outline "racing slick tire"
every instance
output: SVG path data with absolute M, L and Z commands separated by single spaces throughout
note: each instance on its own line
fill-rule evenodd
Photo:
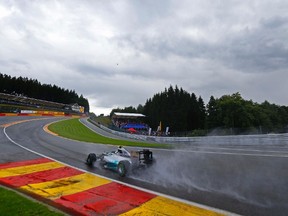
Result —
M 93 166 L 95 161 L 97 160 L 96 154 L 92 153 L 90 153 L 87 158 L 86 160 L 86 164 L 89 166 Z
M 127 175 L 129 168 L 129 164 L 124 162 L 125 161 L 120 161 L 117 167 L 117 173 L 118 173 L 120 177 L 125 177 Z

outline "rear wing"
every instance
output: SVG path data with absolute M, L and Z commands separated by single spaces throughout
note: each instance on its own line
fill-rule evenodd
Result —
M 152 151 L 151 151 L 148 149 L 144 149 L 140 151 L 139 152 L 139 162 L 142 163 L 149 164 L 153 162 L 153 155 Z

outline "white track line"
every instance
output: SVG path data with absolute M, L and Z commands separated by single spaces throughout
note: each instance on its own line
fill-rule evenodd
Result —
M 288 152 L 287 154 L 283 154 L 283 151 L 278 153 L 282 153 L 282 155 L 268 154 L 258 154 L 240 153 L 226 152 L 208 151 L 195 150 L 185 149 L 171 149 L 173 150 L 167 149 L 155 149 L 155 151 L 162 151 L 179 152 L 186 153 L 188 152 L 192 153 L 209 154 L 227 155 L 247 156 L 256 157 L 273 157 L 284 158 L 288 158 Z M 217 149 L 216 147 L 215 149 Z

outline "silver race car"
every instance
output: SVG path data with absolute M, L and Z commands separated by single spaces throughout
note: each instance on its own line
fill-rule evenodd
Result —
M 89 166 L 94 166 L 95 161 L 99 161 L 101 166 L 106 169 L 109 169 L 115 171 L 122 177 L 126 176 L 127 174 L 135 169 L 146 167 L 152 165 L 154 161 L 152 152 L 148 149 L 144 149 L 139 151 L 132 151 L 130 152 L 121 146 L 119 146 L 117 150 L 109 152 L 105 152 L 99 155 L 97 155 L 94 153 L 90 153 L 87 158 L 85 163 Z

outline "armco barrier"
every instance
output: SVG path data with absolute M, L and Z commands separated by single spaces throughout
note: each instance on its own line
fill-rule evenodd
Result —
M 93 121 L 93 123 L 102 129 L 113 134 L 123 137 L 127 138 L 131 138 L 145 141 L 150 142 L 156 142 L 170 144 L 190 144 L 195 143 L 216 144 L 235 143 L 239 142 L 243 143 L 247 143 L 251 142 L 251 138 L 253 137 L 255 143 L 256 142 L 263 143 L 263 139 L 258 137 L 258 135 L 242 135 L 240 141 L 239 139 L 239 135 L 233 135 L 229 136 L 221 135 L 209 136 L 187 137 L 176 137 L 156 136 L 152 136 L 138 135 L 112 130 L 104 126 Z M 268 138 L 271 139 L 271 137 Z
M 195 140 L 195 137 L 171 137 L 153 136 L 139 135 L 116 131 L 108 128 L 90 119 L 93 123 L 102 129 L 110 133 L 126 138 L 139 139 L 137 140 L 148 141 L 146 142 L 152 141 L 162 143 L 173 143 L 173 144 L 177 143 L 190 142 Z

